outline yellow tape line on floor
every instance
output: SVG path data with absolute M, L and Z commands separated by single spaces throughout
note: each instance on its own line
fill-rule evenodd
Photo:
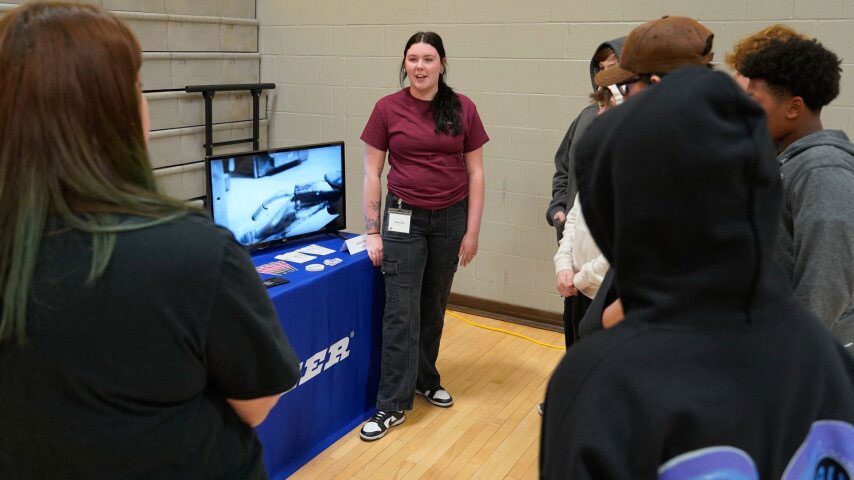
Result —
M 525 335 L 502 329 L 479 324 L 466 319 L 455 312 L 446 309 L 446 314 L 447 314 L 473 326 L 489 330 L 507 334 L 524 339 L 539 345 L 560 350 L 566 350 L 565 346 L 554 345 L 542 342 L 539 341 Z

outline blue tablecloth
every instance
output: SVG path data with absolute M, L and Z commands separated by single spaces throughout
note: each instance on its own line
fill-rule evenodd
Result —
M 373 413 L 379 380 L 381 328 L 384 290 L 381 274 L 371 264 L 364 251 L 354 255 L 345 252 L 326 255 L 304 264 L 288 262 L 298 270 L 282 276 L 291 283 L 268 289 L 284 330 L 302 363 L 300 384 L 281 398 L 277 405 L 257 431 L 264 448 L 264 461 L 271 478 L 278 480 L 290 475 Z M 342 239 L 330 236 L 322 236 L 252 255 L 256 266 L 275 261 L 274 256 L 314 243 L 337 251 L 343 243 Z M 319 272 L 305 272 L 305 264 L 320 263 L 327 258 L 341 258 L 343 262 Z

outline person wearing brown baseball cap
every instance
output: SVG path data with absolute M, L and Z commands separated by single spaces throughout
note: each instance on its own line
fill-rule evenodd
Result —
M 699 22 L 688 17 L 676 16 L 665 16 L 634 28 L 625 40 L 618 65 L 601 71 L 594 77 L 594 82 L 601 87 L 615 85 L 620 94 L 627 98 L 660 81 L 663 76 L 681 67 L 693 65 L 709 65 L 713 58 L 712 49 L 714 34 Z M 597 293 L 579 323 L 579 336 L 582 337 L 602 328 L 609 328 L 622 321 L 624 315 L 621 302 L 615 287 L 613 272 L 609 271 L 605 276 Z
M 678 68 L 689 65 L 707 65 L 713 60 L 712 49 L 714 34 L 699 22 L 689 17 L 677 16 L 665 16 L 636 27 L 628 35 L 617 67 L 599 72 L 593 80 L 600 86 L 617 85 L 624 96 L 630 96 L 651 84 L 658 82 L 662 76 Z

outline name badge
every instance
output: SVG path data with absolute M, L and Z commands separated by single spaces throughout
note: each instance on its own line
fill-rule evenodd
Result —
M 387 231 L 391 232 L 406 233 L 410 233 L 410 227 L 412 212 L 413 211 L 401 209 L 389 209 L 388 212 L 389 213 L 388 218 Z

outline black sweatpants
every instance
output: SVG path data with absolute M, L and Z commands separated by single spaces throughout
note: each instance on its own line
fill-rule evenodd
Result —
M 565 298 L 564 303 L 564 309 L 563 316 L 565 336 L 565 342 L 567 349 L 580 339 L 579 328 L 580 323 L 592 301 L 592 300 L 579 292 L 574 296 Z

